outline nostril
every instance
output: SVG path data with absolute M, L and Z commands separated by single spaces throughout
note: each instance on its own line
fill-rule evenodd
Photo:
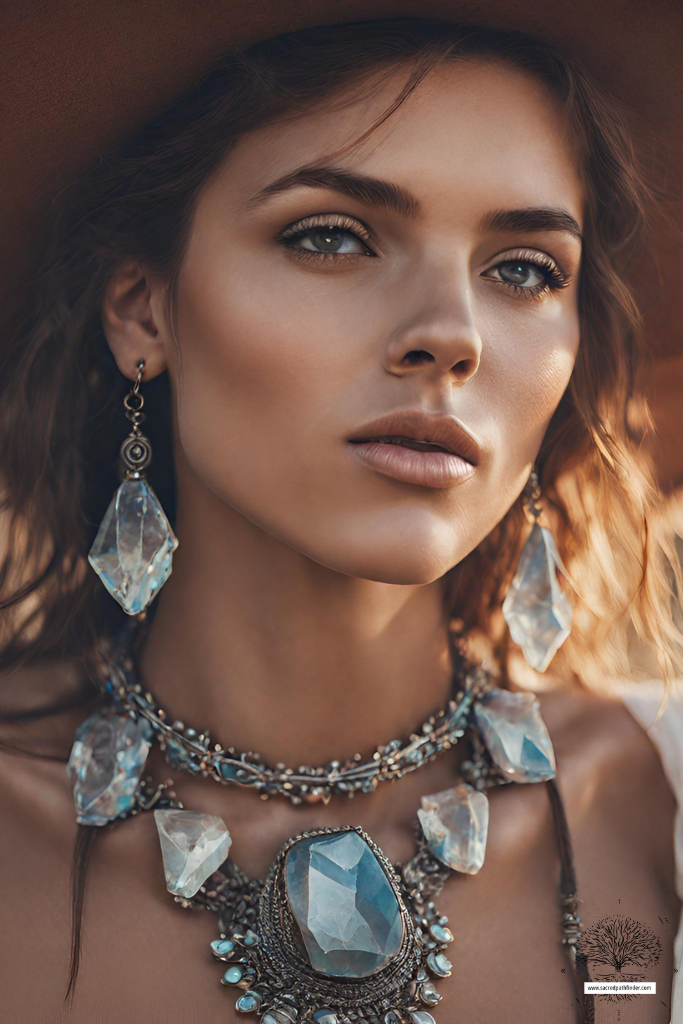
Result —
M 412 350 L 403 357 L 403 361 L 408 363 L 411 365 L 415 365 L 422 362 L 434 362 L 435 360 L 432 354 L 424 350 Z
M 452 373 L 457 377 L 461 379 L 467 379 L 475 373 L 478 366 L 478 360 L 474 359 L 464 359 L 460 360 L 452 366 Z

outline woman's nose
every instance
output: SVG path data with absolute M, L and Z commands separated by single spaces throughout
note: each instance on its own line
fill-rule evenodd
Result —
M 391 373 L 399 376 L 420 374 L 435 378 L 447 376 L 455 383 L 462 384 L 469 380 L 477 371 L 480 362 L 482 346 L 481 339 L 475 325 L 467 298 L 466 287 L 457 294 L 443 295 L 438 299 L 434 299 L 427 305 L 422 303 L 418 311 L 395 331 L 386 345 L 384 361 L 385 368 Z

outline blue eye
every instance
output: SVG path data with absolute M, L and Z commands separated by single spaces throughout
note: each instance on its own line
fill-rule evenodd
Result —
M 521 286 L 534 287 L 544 283 L 546 281 L 546 277 L 539 267 L 529 263 L 509 261 L 498 265 L 495 269 L 497 269 L 502 280 L 508 283 Z
M 288 226 L 276 236 L 276 240 L 290 250 L 292 255 L 306 259 L 367 256 L 375 256 L 369 245 L 371 237 L 369 230 L 359 221 L 344 214 L 327 213 L 309 216 Z
M 524 297 L 541 297 L 551 291 L 566 287 L 571 278 L 546 254 L 534 253 L 528 258 L 515 258 L 501 261 L 481 275 L 513 290 L 514 294 Z
M 298 243 L 303 248 L 309 251 L 324 253 L 349 253 L 353 252 L 367 254 L 367 248 L 358 237 L 350 231 L 334 225 L 329 225 L 324 227 L 310 228 L 288 238 L 288 244 Z

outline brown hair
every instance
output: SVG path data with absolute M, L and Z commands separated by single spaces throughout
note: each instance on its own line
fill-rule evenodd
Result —
M 649 194 L 636 170 L 627 130 L 614 104 L 580 70 L 552 48 L 523 35 L 460 26 L 438 19 L 401 18 L 301 30 L 226 55 L 185 95 L 157 119 L 105 155 L 61 196 L 51 245 L 34 289 L 31 310 L 10 341 L 0 381 L 0 460 L 8 551 L 0 571 L 0 606 L 5 612 L 1 640 L 0 669 L 44 653 L 83 656 L 98 637 L 113 631 L 123 615 L 88 567 L 84 558 L 117 483 L 118 448 L 124 432 L 120 401 L 129 383 L 117 372 L 102 333 L 100 308 L 107 277 L 118 260 L 133 256 L 174 278 L 182 257 L 196 194 L 242 133 L 275 119 L 295 118 L 323 101 L 328 108 L 351 102 L 359 88 L 379 87 L 398 67 L 407 69 L 404 88 L 364 138 L 388 117 L 432 69 L 451 59 L 491 59 L 508 62 L 542 79 L 563 104 L 572 127 L 587 197 L 580 291 L 581 343 L 571 381 L 548 430 L 537 462 L 545 503 L 563 559 L 577 585 L 573 634 L 561 654 L 586 685 L 596 685 L 603 674 L 626 670 L 626 628 L 631 623 L 656 652 L 665 678 L 676 668 L 680 643 L 671 612 L 672 540 L 656 517 L 657 492 L 649 469 L 628 426 L 627 411 L 635 405 L 634 378 L 643 350 L 640 319 L 623 273 L 637 243 Z M 450 610 L 469 627 L 492 628 L 526 532 L 519 500 L 492 533 L 447 578 Z M 150 382 L 146 392 L 155 458 L 151 479 L 172 519 L 174 502 L 169 390 L 166 377 Z

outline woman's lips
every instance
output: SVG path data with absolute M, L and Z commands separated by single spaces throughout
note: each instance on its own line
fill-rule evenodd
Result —
M 475 471 L 474 465 L 457 455 L 446 451 L 424 449 L 418 450 L 419 443 L 406 439 L 405 444 L 373 440 L 356 442 L 348 442 L 351 456 L 371 469 L 402 482 L 436 488 L 448 488 L 470 477 Z

